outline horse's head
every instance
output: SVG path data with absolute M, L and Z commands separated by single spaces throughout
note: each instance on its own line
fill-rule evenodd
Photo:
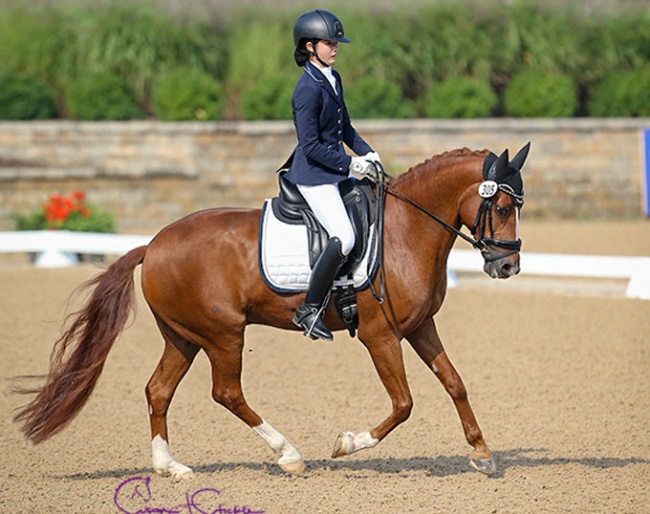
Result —
M 519 235 L 519 218 L 524 196 L 522 177 L 520 173 L 529 151 L 530 142 L 521 149 L 510 162 L 507 149 L 498 157 L 493 153 L 489 153 L 483 163 L 483 181 L 472 185 L 461 200 L 461 218 L 464 224 L 469 227 L 476 241 L 475 245 L 481 252 L 484 259 L 484 270 L 491 278 L 508 278 L 519 273 L 519 253 L 521 246 Z

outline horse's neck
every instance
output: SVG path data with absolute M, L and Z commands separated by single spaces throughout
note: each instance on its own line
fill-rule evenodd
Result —
M 444 297 L 446 282 L 446 265 L 449 254 L 457 236 L 455 232 L 424 213 L 400 196 L 407 198 L 436 217 L 455 228 L 460 229 L 460 206 L 463 195 L 473 183 L 480 179 L 480 173 L 475 170 L 482 165 L 475 159 L 453 158 L 436 162 L 426 162 L 410 170 L 405 174 L 390 182 L 400 195 L 389 195 L 386 200 L 385 237 L 385 256 L 387 279 L 393 286 L 392 290 L 400 299 L 402 309 L 395 313 L 396 319 L 433 315 L 439 309 Z
M 477 159 L 465 158 L 443 158 L 427 161 L 411 169 L 396 180 L 394 186 L 397 191 L 430 212 L 452 225 L 457 226 L 459 219 L 460 198 L 471 185 L 480 179 L 479 172 L 480 163 Z
M 458 157 L 450 159 L 443 157 L 439 162 L 426 161 L 394 180 L 391 185 L 402 195 L 411 200 L 445 223 L 459 230 L 461 227 L 460 214 L 461 199 L 471 185 L 480 180 L 482 166 L 480 158 Z M 446 270 L 437 264 L 446 262 L 457 237 L 455 232 L 400 198 L 390 198 L 390 209 L 387 202 L 386 226 L 391 232 L 390 253 L 394 252 L 398 257 L 403 250 L 418 256 L 414 264 L 424 283 L 437 283 Z

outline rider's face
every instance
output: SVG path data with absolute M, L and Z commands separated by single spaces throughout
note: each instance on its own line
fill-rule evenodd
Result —
M 315 51 L 321 61 L 329 66 L 333 65 L 336 59 L 338 52 L 339 47 L 339 43 L 335 41 L 327 40 L 319 40 L 315 46 Z M 312 43 L 310 41 L 307 45 L 307 49 L 311 51 L 314 48 Z

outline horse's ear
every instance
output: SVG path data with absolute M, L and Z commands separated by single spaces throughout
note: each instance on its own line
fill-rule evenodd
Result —
M 529 142 L 524 146 L 523 146 L 515 156 L 510 163 L 510 165 L 520 172 L 528 155 L 530 148 L 531 143 Z
M 483 172 L 482 172 L 484 180 L 488 180 L 491 172 L 493 177 L 494 173 L 494 165 L 497 159 L 498 159 L 497 155 L 492 152 L 489 152 L 484 161 L 483 166 Z
M 509 156 L 508 149 L 505 149 L 502 153 L 498 158 L 494 165 L 494 176 L 490 179 L 498 182 L 505 178 L 508 172 Z

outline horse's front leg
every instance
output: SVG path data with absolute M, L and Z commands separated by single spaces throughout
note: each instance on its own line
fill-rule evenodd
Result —
M 469 402 L 466 389 L 461 378 L 447 356 L 439 336 L 433 319 L 429 319 L 416 330 L 405 337 L 420 357 L 439 379 L 452 399 L 460 417 L 466 439 L 474 449 L 470 456 L 470 465 L 477 470 L 489 476 L 497 471 L 491 451 L 486 444 Z
M 392 405 L 392 412 L 384 421 L 371 431 L 358 433 L 346 432 L 339 435 L 332 454 L 333 458 L 350 454 L 365 448 L 374 447 L 394 429 L 408 418 L 411 412 L 413 403 L 405 372 L 400 342 L 391 334 L 385 339 L 374 338 L 369 342 L 363 341 L 370 354 L 379 376 L 391 399 Z

